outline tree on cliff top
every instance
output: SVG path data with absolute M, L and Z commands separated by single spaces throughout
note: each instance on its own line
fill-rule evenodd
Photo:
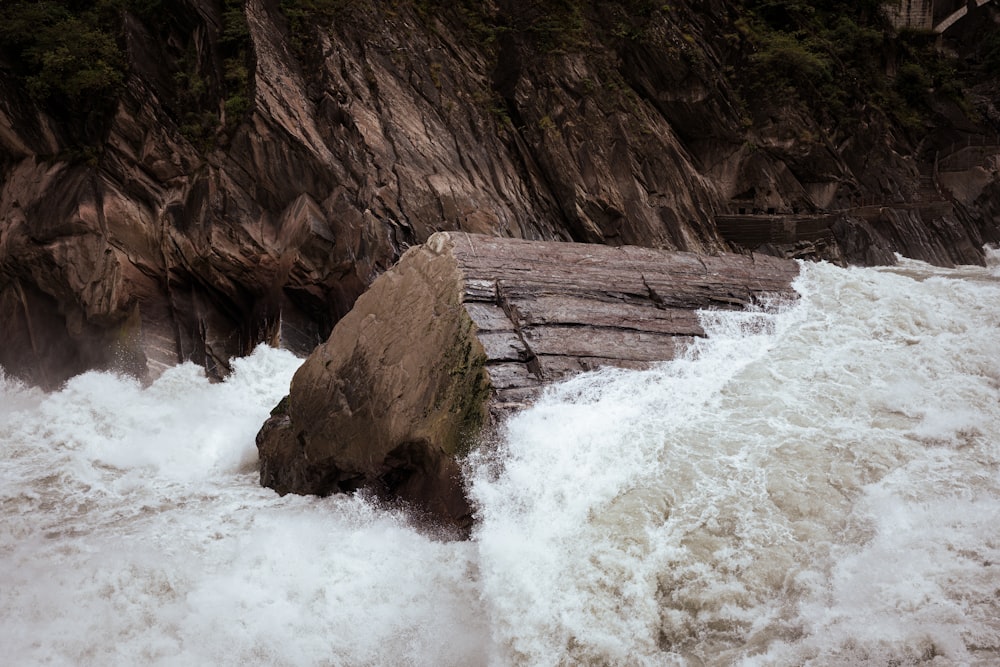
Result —
M 75 110 L 100 111 L 109 97 L 115 97 L 124 80 L 126 64 L 116 41 L 114 28 L 117 24 L 116 3 L 107 0 L 90 3 L 50 1 L 36 2 L 23 1 L 6 4 L 0 11 L 0 47 L 11 56 L 15 73 L 24 78 L 28 91 L 36 100 L 72 106 Z
M 87 156 L 100 141 L 123 89 L 130 67 L 124 53 L 126 14 L 137 18 L 149 27 L 162 20 L 166 7 L 162 0 L 15 0 L 0 4 L 0 66 L 22 84 L 24 90 L 52 117 L 64 123 L 72 142 Z M 211 54 L 221 58 L 221 64 L 199 62 L 189 53 L 164 64 L 173 68 L 175 91 L 165 97 L 183 134 L 203 148 L 240 122 L 250 108 L 249 35 L 243 11 L 244 0 L 223 0 L 220 4 L 221 13 L 217 52 Z M 203 81 L 206 70 L 216 77 L 221 72 L 221 80 L 210 92 Z M 225 109 L 225 123 L 219 114 L 220 98 Z
M 897 33 L 885 14 L 886 1 L 843 2 L 836 0 L 742 0 L 738 27 L 751 46 L 743 87 L 752 93 L 780 93 L 783 104 L 798 102 L 807 106 L 812 114 L 832 125 L 852 126 L 864 112 L 874 110 L 892 118 L 905 127 L 918 129 L 929 110 L 928 102 L 933 90 L 960 102 L 963 96 L 953 65 L 927 42 L 922 34 L 909 32 Z

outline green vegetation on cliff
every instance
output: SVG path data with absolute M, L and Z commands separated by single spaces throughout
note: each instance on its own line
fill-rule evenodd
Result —
M 935 49 L 932 35 L 894 29 L 887 18 L 885 0 L 864 0 L 850 4 L 836 0 L 739 0 L 698 4 L 649 0 L 539 0 L 493 3 L 471 0 L 448 4 L 439 0 L 397 0 L 368 6 L 353 0 L 281 0 L 280 5 L 289 22 L 291 38 L 299 54 L 308 60 L 316 29 L 382 12 L 392 14 L 409 6 L 425 17 L 455 16 L 486 46 L 506 35 L 542 56 L 570 52 L 587 53 L 595 43 L 614 44 L 644 42 L 656 48 L 681 50 L 693 66 L 704 66 L 715 59 L 702 50 L 719 48 L 689 23 L 692 17 L 713 13 L 712 21 L 723 27 L 716 37 L 728 42 L 722 64 L 732 85 L 753 110 L 766 113 L 769 99 L 775 108 L 800 108 L 827 128 L 840 128 L 848 132 L 858 124 L 870 122 L 875 114 L 910 131 L 920 128 L 931 116 L 931 98 L 947 99 L 969 108 L 963 89 L 963 76 L 952 60 Z M 982 47 L 982 69 L 1000 64 L 1000 37 Z
M 28 95 L 52 116 L 67 125 L 70 133 L 80 145 L 100 144 L 103 128 L 114 110 L 131 68 L 124 51 L 126 15 L 131 14 L 156 32 L 167 9 L 160 0 L 17 0 L 0 5 L 0 65 L 22 83 Z M 223 0 L 220 34 L 216 37 L 221 64 L 201 62 L 192 37 L 184 52 L 164 65 L 171 69 L 175 86 L 168 100 L 183 134 L 206 149 L 218 131 L 233 127 L 250 108 L 249 34 L 244 13 L 244 0 Z M 223 73 L 219 82 L 209 81 L 219 69 Z M 220 116 L 220 95 L 226 115 Z
M 427 21 L 445 20 L 466 30 L 470 38 L 489 51 L 505 40 L 542 58 L 569 53 L 598 53 L 595 44 L 622 56 L 635 47 L 677 53 L 682 64 L 696 70 L 724 72 L 736 103 L 745 107 L 749 124 L 773 107 L 799 109 L 824 127 L 847 132 L 878 117 L 909 131 L 925 126 L 933 115 L 934 100 L 949 100 L 968 112 L 972 109 L 964 89 L 970 76 L 990 74 L 1000 69 L 1000 39 L 995 32 L 983 36 L 970 66 L 961 66 L 935 49 L 932 35 L 894 30 L 885 16 L 883 0 L 846 3 L 835 0 L 736 0 L 699 3 L 644 0 L 542 0 L 495 2 L 476 0 L 385 0 L 368 4 L 357 0 L 279 0 L 276 4 L 287 20 L 289 40 L 308 74 L 319 70 L 318 30 L 368 30 L 377 19 L 409 11 Z M 184 136 L 206 151 L 216 145 L 246 116 L 252 102 L 252 53 L 242 0 L 222 0 L 204 5 L 218 13 L 218 34 L 210 35 L 210 49 L 192 33 L 169 40 L 162 18 L 181 11 L 160 0 L 13 0 L 0 4 L 0 65 L 19 81 L 28 95 L 68 128 L 81 144 L 97 144 L 132 68 L 125 55 L 127 15 L 136 16 L 149 32 L 140 38 L 162 42 L 163 68 L 169 70 L 170 89 L 159 93 Z
M 251 59 L 249 30 L 244 12 L 244 0 L 224 0 L 222 4 L 221 29 L 218 39 L 218 52 L 221 63 L 221 77 L 217 80 L 219 70 L 214 63 L 206 62 L 204 54 L 199 54 L 196 46 L 192 41 L 183 60 L 184 67 L 178 68 L 174 76 L 178 86 L 178 97 L 180 101 L 181 129 L 186 136 L 204 149 L 210 148 L 216 139 L 239 124 L 251 107 L 252 94 Z
M 36 100 L 66 107 L 70 113 L 103 112 L 109 98 L 114 99 L 124 81 L 127 65 L 118 44 L 117 17 L 123 3 L 118 0 L 98 0 L 94 2 L 26 1 L 7 3 L 0 10 L 0 46 L 8 55 L 11 69 L 22 78 L 29 93 Z
M 933 47 L 933 40 L 922 34 L 908 31 L 897 33 L 889 23 L 884 11 L 885 3 L 877 0 L 849 3 L 826 0 L 743 0 L 736 26 L 750 46 L 746 70 L 739 76 L 744 92 L 756 97 L 763 93 L 779 97 L 783 104 L 804 104 L 813 116 L 829 124 L 850 126 L 861 120 L 861 114 L 877 110 L 911 130 L 919 126 L 929 110 L 928 99 L 933 92 L 959 101 L 964 97 L 953 65 Z

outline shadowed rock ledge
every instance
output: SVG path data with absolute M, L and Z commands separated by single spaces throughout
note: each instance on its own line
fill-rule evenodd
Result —
M 760 255 L 704 255 L 639 248 L 507 239 L 442 231 L 406 253 L 394 267 L 379 277 L 296 373 L 288 396 L 277 406 L 257 436 L 262 484 L 283 493 L 327 494 L 366 487 L 385 497 L 402 499 L 462 529 L 471 523 L 471 512 L 463 492 L 456 458 L 465 453 L 482 429 L 505 412 L 526 405 L 546 383 L 601 366 L 637 368 L 672 358 L 691 338 L 704 335 L 696 309 L 739 309 L 776 295 L 792 297 L 791 282 L 799 271 L 796 262 Z

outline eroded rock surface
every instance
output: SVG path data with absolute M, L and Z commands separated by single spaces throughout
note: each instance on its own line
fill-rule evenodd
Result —
M 0 334 L 0 364 L 7 372 L 50 387 L 87 368 L 115 368 L 148 378 L 183 360 L 202 364 L 213 378 L 226 375 L 229 359 L 265 341 L 305 354 L 322 341 L 376 276 L 437 230 L 456 230 L 518 238 L 642 246 L 704 253 L 754 249 L 854 263 L 892 262 L 894 252 L 942 264 L 983 262 L 982 243 L 1000 240 L 1000 190 L 996 169 L 976 166 L 975 181 L 926 183 L 933 156 L 952 142 L 984 131 L 959 113 L 917 143 L 877 116 L 845 135 L 776 96 L 745 100 L 733 82 L 752 54 L 739 29 L 741 16 L 735 3 L 679 1 L 637 13 L 629 3 L 566 5 L 572 23 L 549 22 L 547 3 L 483 2 L 471 9 L 461 3 L 305 3 L 337 8 L 333 16 L 294 26 L 285 2 L 181 0 L 168 3 L 122 3 L 121 25 L 112 27 L 127 62 L 123 86 L 100 119 L 41 104 L 0 54 Z M 721 238 L 715 220 L 742 207 L 782 213 L 840 212 L 822 243 L 740 244 Z M 868 215 L 871 200 L 885 211 Z M 134 9 L 155 4 L 152 15 Z
M 289 394 L 258 434 L 262 483 L 281 492 L 324 494 L 366 487 L 389 497 L 403 499 L 463 528 L 471 521 L 455 463 L 494 417 L 527 404 L 546 383 L 601 366 L 637 368 L 672 358 L 691 338 L 704 335 L 695 310 L 740 308 L 772 298 L 788 298 L 799 266 L 791 261 L 760 255 L 701 255 L 639 248 L 517 240 L 441 231 L 423 245 L 409 250 L 397 265 L 378 278 L 295 375 Z

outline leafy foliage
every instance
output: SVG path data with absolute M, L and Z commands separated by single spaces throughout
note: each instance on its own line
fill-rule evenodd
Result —
M 250 35 L 244 12 L 244 0 L 224 0 L 223 25 L 220 43 L 223 54 L 223 77 L 225 124 L 230 130 L 241 121 L 251 108 L 251 78 L 249 69 L 250 57 Z
M 115 35 L 106 28 L 117 24 L 116 14 L 120 3 L 105 0 L 93 3 L 78 3 L 43 0 L 38 2 L 22 1 L 5 4 L 0 12 L 0 46 L 13 54 L 17 69 L 32 96 L 41 101 L 51 101 L 86 109 L 101 105 L 102 101 L 115 96 L 124 81 L 126 66 Z
M 920 34 L 897 35 L 884 14 L 884 2 L 872 0 L 851 3 L 834 0 L 743 0 L 738 27 L 751 48 L 742 87 L 753 98 L 764 94 L 777 95 L 784 103 L 805 104 L 812 114 L 833 125 L 849 128 L 859 121 L 862 114 L 877 111 L 908 127 L 916 128 L 928 111 L 927 99 L 932 88 L 961 98 L 961 88 L 944 85 L 953 71 L 942 56 L 924 43 L 926 39 Z M 892 63 L 899 69 L 895 77 L 889 74 Z
M 308 58 L 315 45 L 312 38 L 315 30 L 329 25 L 335 18 L 349 13 L 358 0 L 280 0 L 279 7 L 289 23 L 290 41 L 293 49 L 300 57 Z
M 0 3 L 0 51 L 5 55 L 11 71 L 23 84 L 28 93 L 52 115 L 67 123 L 83 144 L 98 141 L 100 126 L 111 117 L 129 71 L 122 47 L 124 19 L 127 12 L 155 29 L 165 10 L 163 0 L 13 0 Z M 174 97 L 171 104 L 182 132 L 205 148 L 222 128 L 230 129 L 242 119 L 250 107 L 249 32 L 243 12 L 244 0 L 222 0 L 222 27 L 218 39 L 221 65 L 200 63 L 192 41 L 180 57 L 165 64 L 173 69 Z M 224 126 L 218 112 L 220 88 L 225 110 Z M 205 77 L 218 78 L 217 71 L 221 71 L 222 82 L 213 84 Z

